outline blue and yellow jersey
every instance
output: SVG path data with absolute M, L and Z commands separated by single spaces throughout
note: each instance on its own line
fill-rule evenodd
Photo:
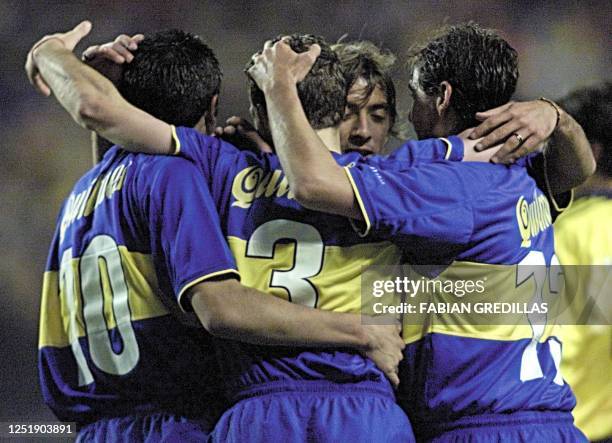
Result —
M 576 424 L 587 436 L 590 440 L 601 440 L 612 437 L 612 397 L 610 393 L 612 389 L 612 326 L 589 324 L 562 325 L 563 352 L 562 367 L 564 377 L 572 387 L 577 399 L 577 404 L 574 413 Z M 588 272 L 587 281 L 595 283 L 601 278 L 609 277 L 609 265 L 612 265 L 612 231 L 609 226 L 612 215 L 612 192 L 595 192 L 577 199 L 569 210 L 560 217 L 555 224 L 555 236 L 556 250 L 560 260 L 565 265 L 580 266 L 581 270 Z M 583 316 L 582 310 L 589 305 L 584 300 L 575 306 L 580 310 L 574 314 L 578 320 Z M 593 288 L 595 292 L 606 287 L 601 284 L 595 284 Z M 609 292 L 600 294 L 609 297 Z
M 546 286 L 554 289 L 557 274 L 550 277 L 546 267 L 555 263 L 552 218 L 547 200 L 523 167 L 470 163 L 437 162 L 408 168 L 394 161 L 372 162 L 366 159 L 346 169 L 358 199 L 365 221 L 358 226 L 361 230 L 392 241 L 401 248 L 408 263 L 433 266 L 442 271 L 437 280 L 450 282 L 486 280 L 486 292 L 490 302 L 529 302 Z M 400 398 L 416 428 L 431 429 L 467 416 L 535 410 L 572 411 L 575 401 L 570 389 L 559 373 L 561 346 L 551 325 L 535 322 L 526 312 L 523 324 L 473 324 L 448 316 L 426 315 L 421 324 L 407 323 L 404 315 L 404 336 L 407 346 L 401 371 Z M 457 301 L 457 295 L 437 289 L 436 300 L 446 302 Z M 462 302 L 469 302 L 471 295 L 465 295 Z
M 219 227 L 219 219 L 201 174 L 194 165 L 184 159 L 129 154 L 114 147 L 107 153 L 102 162 L 80 179 L 61 209 L 44 275 L 39 336 L 39 372 L 44 400 L 61 420 L 83 424 L 104 417 L 157 411 L 199 416 L 205 420 L 211 407 L 210 399 L 218 396 L 218 381 L 210 377 L 217 372 L 215 356 L 208 336 L 195 320 L 179 309 L 180 298 L 188 287 L 209 277 L 225 273 L 235 273 L 235 263 Z
M 293 302 L 330 311 L 355 313 L 360 311 L 360 277 L 363 266 L 394 264 L 400 262 L 399 250 L 389 242 L 372 237 L 364 240 L 353 231 L 345 218 L 306 210 L 294 200 L 276 156 L 241 151 L 217 138 L 204 136 L 193 129 L 178 128 L 176 132 L 180 154 L 196 163 L 204 173 L 221 217 L 223 229 L 233 253 L 244 284 Z M 298 383 L 302 381 L 332 381 L 346 383 L 375 383 L 389 393 L 389 383 L 373 363 L 354 351 L 314 351 L 306 349 L 267 347 L 222 342 L 220 357 L 231 396 L 270 383 Z M 422 147 L 412 155 L 405 151 L 402 155 L 407 163 L 418 164 L 428 158 L 444 158 L 452 149 L 460 156 L 463 147 L 459 140 L 447 141 L 434 140 L 413 144 Z M 337 157 L 338 163 L 349 164 L 360 157 L 355 153 Z

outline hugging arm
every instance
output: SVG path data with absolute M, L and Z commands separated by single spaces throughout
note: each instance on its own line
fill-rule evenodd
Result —
M 549 195 L 557 196 L 583 183 L 595 171 L 595 161 L 587 138 L 581 126 L 559 106 L 547 99 L 542 99 L 523 102 L 512 102 L 476 115 L 477 118 L 484 121 L 471 133 L 471 138 L 484 137 L 475 148 L 480 151 L 490 148 L 500 142 L 504 142 L 503 146 L 493 155 L 492 162 L 511 162 L 536 150 L 548 139 L 548 145 L 543 154 L 545 158 L 538 163 L 542 166 L 536 168 L 538 183 L 547 183 Z
M 26 65 L 26 71 L 32 83 L 42 93 L 49 96 L 51 92 L 79 125 L 92 130 L 114 143 L 120 145 L 127 150 L 163 154 L 171 153 L 173 149 L 172 129 L 170 125 L 131 105 L 121 96 L 111 81 L 76 58 L 72 52 L 77 43 L 90 32 L 91 26 L 90 22 L 83 22 L 70 31 L 45 37 L 32 47 L 28 55 Z

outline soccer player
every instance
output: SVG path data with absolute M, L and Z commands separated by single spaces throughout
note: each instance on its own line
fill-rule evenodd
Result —
M 339 57 L 349 86 L 346 109 L 340 127 L 340 144 L 343 152 L 358 151 L 363 155 L 376 154 L 381 154 L 390 134 L 395 135 L 393 131 L 397 116 L 395 87 L 390 72 L 396 58 L 392 53 L 382 50 L 372 43 L 367 41 L 335 43 L 332 47 Z
M 270 178 L 264 173 L 254 170 L 258 173 L 251 176 L 246 175 L 251 181 L 250 185 L 245 188 L 250 189 L 251 194 L 246 193 L 239 197 L 237 200 L 249 202 L 254 199 L 254 195 L 263 194 L 264 190 L 259 184 L 261 183 L 268 187 Z M 239 403 L 236 408 L 230 409 L 226 416 L 222 421 L 219 427 L 226 430 L 232 429 L 231 423 L 234 423 L 234 429 L 240 429 L 240 426 L 235 424 L 245 419 L 245 415 L 249 413 L 253 414 L 257 410 L 253 411 L 244 410 L 245 405 Z M 204 149 L 194 150 L 196 160 L 204 165 L 204 170 L 211 170 L 210 163 L 221 163 L 222 156 L 214 153 L 218 148 L 208 146 Z M 253 90 L 251 95 L 253 103 L 255 109 L 265 110 L 266 106 L 260 92 Z M 262 112 L 263 116 L 257 117 L 256 121 L 261 122 L 265 128 L 267 125 L 267 120 Z M 232 156 L 227 155 L 228 158 L 227 163 L 234 164 L 240 163 L 235 160 L 235 154 Z M 208 153 L 212 148 L 213 154 L 208 158 L 197 153 Z M 232 194 L 234 189 L 241 190 L 246 186 L 236 186 L 235 182 L 232 187 Z M 279 182 L 277 180 L 271 190 L 274 190 Z M 322 107 L 313 107 L 315 111 L 320 110 Z M 222 194 L 229 194 L 228 190 L 220 192 Z M 314 120 L 312 114 L 310 120 Z M 328 137 L 331 131 L 327 131 Z M 187 155 L 194 156 L 187 152 Z M 308 102 L 312 105 L 312 101 Z M 200 156 L 200 160 L 196 159 Z M 219 189 L 223 189 L 222 185 Z M 258 174 L 260 178 L 257 178 Z
M 516 272 L 500 291 L 508 290 L 512 300 L 530 299 L 531 292 L 548 277 L 554 289 L 555 278 L 540 272 L 523 275 L 519 264 L 548 265 L 558 262 L 554 256 L 552 222 L 548 203 L 521 163 L 513 166 L 444 162 L 408 166 L 397 157 L 365 159 L 345 169 L 333 161 L 313 132 L 298 101 L 295 85 L 301 81 L 313 56 L 292 53 L 286 44 L 269 42 L 249 73 L 265 93 L 273 140 L 296 199 L 308 207 L 361 220 L 362 233 L 389 239 L 399 245 L 410 263 L 447 266 L 440 278 L 451 279 L 458 271 L 486 277 L 486 265 L 508 265 L 505 269 Z M 438 322 L 403 329 L 407 345 L 402 365 L 399 400 L 413 422 L 417 438 L 429 441 L 586 441 L 574 424 L 571 412 L 576 400 L 559 373 L 561 347 L 552 325 L 500 325 L 492 327 Z M 450 27 L 417 52 L 411 85 L 415 100 L 412 117 L 418 136 L 441 136 L 473 126 L 475 112 L 507 103 L 514 91 L 518 75 L 516 52 L 495 33 L 470 24 Z M 550 108 L 550 119 L 543 137 L 553 137 L 555 144 L 575 143 L 581 153 L 589 147 L 578 124 L 553 102 L 541 102 Z M 512 152 L 531 147 L 541 135 L 530 133 L 520 121 L 507 124 L 509 104 L 495 111 L 499 117 L 491 124 L 497 132 L 510 131 L 515 134 L 502 149 Z
M 236 266 L 221 231 L 219 218 L 201 172 L 191 163 L 181 158 L 134 155 L 114 146 L 100 163 L 78 181 L 62 208 L 47 265 L 41 307 L 39 370 L 45 400 L 61 420 L 78 422 L 80 441 L 170 441 L 205 440 L 223 405 L 218 368 L 208 334 L 198 325 L 194 316 L 180 311 L 193 309 L 201 323 L 215 335 L 257 344 L 307 345 L 361 349 L 393 374 L 403 346 L 395 328 L 372 328 L 361 324 L 359 316 L 319 311 L 264 295 L 238 284 Z M 135 103 L 178 124 L 211 126 L 221 73 L 212 51 L 196 37 L 176 30 L 153 35 L 141 45 L 140 61 L 123 74 L 124 93 Z M 44 94 L 52 92 L 77 121 L 87 125 L 105 121 L 105 127 L 95 126 L 107 138 L 127 142 L 121 135 L 125 126 L 132 128 L 147 142 L 166 138 L 146 125 L 153 117 L 122 99 L 111 83 L 73 57 L 71 50 L 89 32 L 91 25 L 85 21 L 70 32 L 45 37 L 29 52 L 26 67 L 29 77 Z M 166 142 L 171 143 L 172 132 L 167 124 Z M 152 75 L 148 83 L 143 81 L 140 75 Z M 109 106 L 118 99 L 123 106 Z
M 560 101 L 564 109 L 582 125 L 593 149 L 597 162 L 597 171 L 590 180 L 576 190 L 576 198 L 570 209 L 560 216 L 555 225 L 555 249 L 563 265 L 576 265 L 586 282 L 596 283 L 600 278 L 599 273 L 609 276 L 609 266 L 612 262 L 612 233 L 609 224 L 612 219 L 612 142 L 609 131 L 612 126 L 612 82 L 607 82 L 600 85 L 576 90 Z M 583 315 L 589 312 L 587 300 L 579 300 L 575 326 L 564 325 L 562 330 L 563 350 L 562 371 L 578 400 L 574 413 L 577 425 L 591 441 L 609 441 L 612 437 L 612 402 L 610 398 L 612 383 L 610 376 L 612 372 L 612 329 L 609 325 L 593 324 Z M 596 295 L 609 296 L 601 283 L 590 286 L 597 292 L 589 295 L 595 299 Z M 602 307 L 595 305 L 595 310 Z

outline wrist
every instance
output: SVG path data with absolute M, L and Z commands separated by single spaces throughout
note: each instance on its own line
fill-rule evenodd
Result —
M 32 54 L 35 58 L 42 50 L 49 49 L 53 47 L 58 48 L 65 48 L 64 42 L 58 37 L 53 36 L 49 36 L 44 38 L 37 43 L 35 45 L 32 49 Z
M 353 338 L 354 336 L 355 342 L 353 348 L 358 351 L 363 352 L 367 352 L 372 350 L 375 346 L 375 345 L 370 334 L 368 334 L 366 326 L 362 324 L 362 316 L 357 314 L 345 314 L 350 316 L 351 322 L 352 327 L 350 333 Z
M 275 99 L 294 96 L 298 97 L 297 96 L 297 85 L 286 79 L 272 81 L 267 88 L 265 88 L 264 93 L 268 98 Z
M 552 107 L 556 114 L 556 119 L 554 127 L 550 134 L 552 134 L 556 131 L 560 124 L 560 123 L 562 116 L 562 111 L 560 107 L 553 101 L 544 97 L 540 97 L 538 100 L 542 101 L 546 103 L 551 107 Z

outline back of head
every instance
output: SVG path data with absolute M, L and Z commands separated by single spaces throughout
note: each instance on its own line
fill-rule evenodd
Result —
M 358 41 L 354 42 L 340 42 L 331 47 L 338 55 L 347 81 L 347 85 L 349 89 L 359 78 L 363 78 L 367 84 L 367 88 L 364 95 L 366 101 L 377 86 L 381 89 L 387 101 L 389 116 L 392 128 L 396 120 L 397 115 L 396 100 L 396 92 L 394 84 L 391 78 L 391 70 L 397 58 L 391 53 L 381 49 L 371 42 L 367 41 Z
M 457 115 L 457 127 L 453 130 L 460 131 L 476 124 L 475 113 L 496 107 L 509 101 L 515 90 L 519 74 L 517 52 L 500 36 L 493 30 L 483 28 L 472 22 L 441 28 L 426 44 L 413 47 L 410 52 L 410 61 L 413 69 L 418 69 L 419 77 L 419 85 L 427 95 L 434 95 L 439 92 L 440 82 L 448 81 L 453 89 L 450 105 Z
M 306 34 L 293 34 L 288 37 L 287 42 L 294 51 L 300 53 L 307 51 L 311 45 L 318 44 L 321 48 L 321 52 L 307 76 L 297 85 L 299 97 L 309 122 L 314 129 L 322 129 L 338 125 L 342 118 L 346 101 L 347 87 L 340 62 L 337 55 L 322 37 Z M 253 117 L 258 125 L 258 129 L 265 137 L 270 135 L 267 126 L 267 116 L 265 96 L 253 80 L 249 76 L 248 83 L 251 105 L 257 115 Z M 252 58 L 245 69 L 248 70 L 253 63 Z M 279 41 L 283 36 L 278 36 L 273 42 Z
M 597 174 L 607 177 L 612 178 L 612 137 L 610 133 L 612 126 L 612 82 L 608 81 L 598 86 L 583 88 L 574 91 L 558 102 L 583 128 L 587 137 L 596 150 L 597 166 Z
M 126 65 L 118 88 L 120 92 L 130 103 L 171 124 L 190 127 L 195 126 L 205 112 L 210 110 L 212 97 L 219 93 L 221 79 L 222 75 L 218 61 L 213 52 L 198 36 L 178 30 L 168 30 L 146 36 L 135 52 L 133 61 Z

